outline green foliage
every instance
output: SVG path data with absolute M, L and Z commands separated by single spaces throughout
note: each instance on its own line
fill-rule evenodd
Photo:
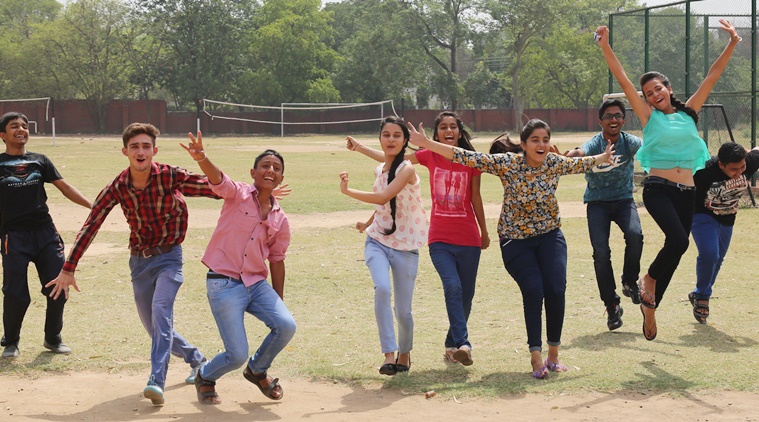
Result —
M 352 22 L 352 36 L 340 42 L 339 52 L 345 59 L 338 65 L 334 81 L 344 100 L 354 102 L 369 102 L 393 99 L 399 102 L 410 89 L 426 85 L 427 64 L 419 58 L 425 55 L 416 39 L 405 31 L 397 30 L 407 26 L 413 15 L 395 0 L 365 0 L 351 2 L 353 9 L 348 10 L 344 7 L 335 10 L 336 22 Z
M 236 97 L 245 104 L 278 105 L 283 102 L 309 101 L 309 97 L 337 100 L 337 92 L 330 80 L 330 73 L 340 57 L 330 46 L 332 42 L 332 30 L 330 13 L 319 10 L 320 0 L 271 0 L 266 2 L 256 14 L 254 26 L 247 34 L 248 48 L 245 60 L 247 70 L 243 72 L 242 83 L 237 86 Z M 249 82 L 264 82 L 270 86 L 253 85 Z

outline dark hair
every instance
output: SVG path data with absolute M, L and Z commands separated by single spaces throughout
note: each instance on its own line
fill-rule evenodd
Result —
M 652 80 L 657 79 L 666 87 L 671 87 L 671 84 L 668 78 L 660 72 L 653 71 L 643 74 L 638 82 L 642 90 L 644 84 Z M 674 96 L 674 94 L 670 94 L 670 99 L 671 103 L 676 109 L 684 112 L 690 116 L 694 121 L 696 123 L 698 123 L 699 118 L 696 112 Z
M 254 168 L 257 168 L 258 164 L 264 157 L 269 156 L 273 156 L 277 158 L 281 161 L 282 165 L 282 174 L 284 174 L 285 164 L 284 165 L 284 160 L 281 154 L 276 151 L 272 149 L 268 149 L 263 152 L 257 156 L 254 162 Z
M 525 125 L 522 130 L 520 134 L 520 139 L 522 143 L 525 143 L 535 129 L 546 129 L 550 139 L 551 134 L 551 130 L 549 125 L 545 122 L 539 119 L 531 119 Z
M 491 144 L 489 151 L 490 154 L 501 154 L 510 152 L 513 153 L 520 153 L 524 151 L 520 144 L 514 142 L 510 139 L 508 131 L 504 133 L 498 136 Z
M 736 163 L 741 161 L 745 159 L 747 154 L 745 148 L 741 145 L 734 142 L 726 142 L 719 148 L 717 156 L 718 156 L 719 162 L 725 165 L 732 163 Z
M 385 125 L 390 124 L 395 124 L 401 127 L 404 138 L 404 144 L 394 159 L 389 170 L 387 184 L 389 185 L 394 180 L 396 171 L 404 159 L 405 151 L 410 138 L 410 133 L 406 123 L 402 118 L 395 116 L 391 116 L 385 118 L 382 122 L 380 128 L 380 136 Z M 396 215 L 396 197 L 393 197 L 390 201 L 392 225 L 390 229 L 383 231 L 383 235 L 389 235 L 395 232 L 397 228 L 395 219 Z
M 25 123 L 29 123 L 27 116 L 19 112 L 9 112 L 4 114 L 0 118 L 0 132 L 5 133 L 8 123 L 19 118 L 23 119 Z
M 147 134 L 151 139 L 154 147 L 156 143 L 156 138 L 161 132 L 153 125 L 149 123 L 132 123 L 125 128 L 122 134 L 122 139 L 124 147 L 126 147 L 129 140 L 138 135 L 143 134 Z
M 458 114 L 452 111 L 443 111 L 436 116 L 433 134 L 433 140 L 440 142 L 438 138 L 437 129 L 440 123 L 444 117 L 453 117 L 456 121 L 459 131 L 459 138 L 457 142 L 458 147 L 471 151 L 475 151 L 475 150 L 471 143 L 472 137 L 464 127 L 463 121 L 461 119 Z
M 604 114 L 607 108 L 614 106 L 619 107 L 623 115 L 623 118 L 626 117 L 626 110 L 624 104 L 621 100 L 615 98 L 613 99 L 608 99 L 602 103 L 600 107 L 598 112 L 599 120 L 602 120 Z

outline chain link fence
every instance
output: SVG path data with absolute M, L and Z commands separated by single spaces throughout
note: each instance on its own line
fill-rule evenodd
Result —
M 757 91 L 759 84 L 759 76 L 757 70 L 757 16 L 755 0 L 687 0 L 666 5 L 610 14 L 609 25 L 611 31 L 610 42 L 631 80 L 637 85 L 637 78 L 647 71 L 658 71 L 670 78 L 675 96 L 684 102 L 695 92 L 711 66 L 729 41 L 729 35 L 720 29 L 719 19 L 727 19 L 735 26 L 743 40 L 737 46 L 730 62 L 712 91 L 706 103 L 718 105 L 703 108 L 698 126 L 711 151 L 715 154 L 721 143 L 732 139 L 748 148 L 756 146 L 759 117 L 757 110 Z M 609 83 L 609 93 L 619 93 L 622 89 L 610 74 Z M 632 123 L 628 129 L 635 128 Z

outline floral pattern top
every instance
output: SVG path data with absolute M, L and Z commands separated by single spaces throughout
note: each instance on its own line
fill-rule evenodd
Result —
M 595 163 L 594 157 L 572 158 L 550 153 L 539 167 L 530 167 L 522 154 L 509 153 L 501 154 L 489 154 L 474 152 L 455 147 L 453 161 L 500 177 L 504 188 L 504 197 L 498 225 L 499 238 L 524 239 L 540 235 L 561 227 L 558 203 L 555 193 L 561 175 L 588 172 Z

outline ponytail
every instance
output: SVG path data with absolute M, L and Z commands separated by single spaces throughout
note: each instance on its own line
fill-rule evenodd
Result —
M 513 153 L 520 153 L 524 151 L 520 144 L 515 143 L 511 141 L 508 131 L 504 133 L 498 136 L 491 144 L 489 151 L 490 154 L 501 154 L 510 152 Z
M 672 105 L 678 110 L 683 111 L 693 119 L 696 124 L 697 124 L 699 120 L 699 116 L 694 110 L 678 99 L 671 93 L 670 97 Z

